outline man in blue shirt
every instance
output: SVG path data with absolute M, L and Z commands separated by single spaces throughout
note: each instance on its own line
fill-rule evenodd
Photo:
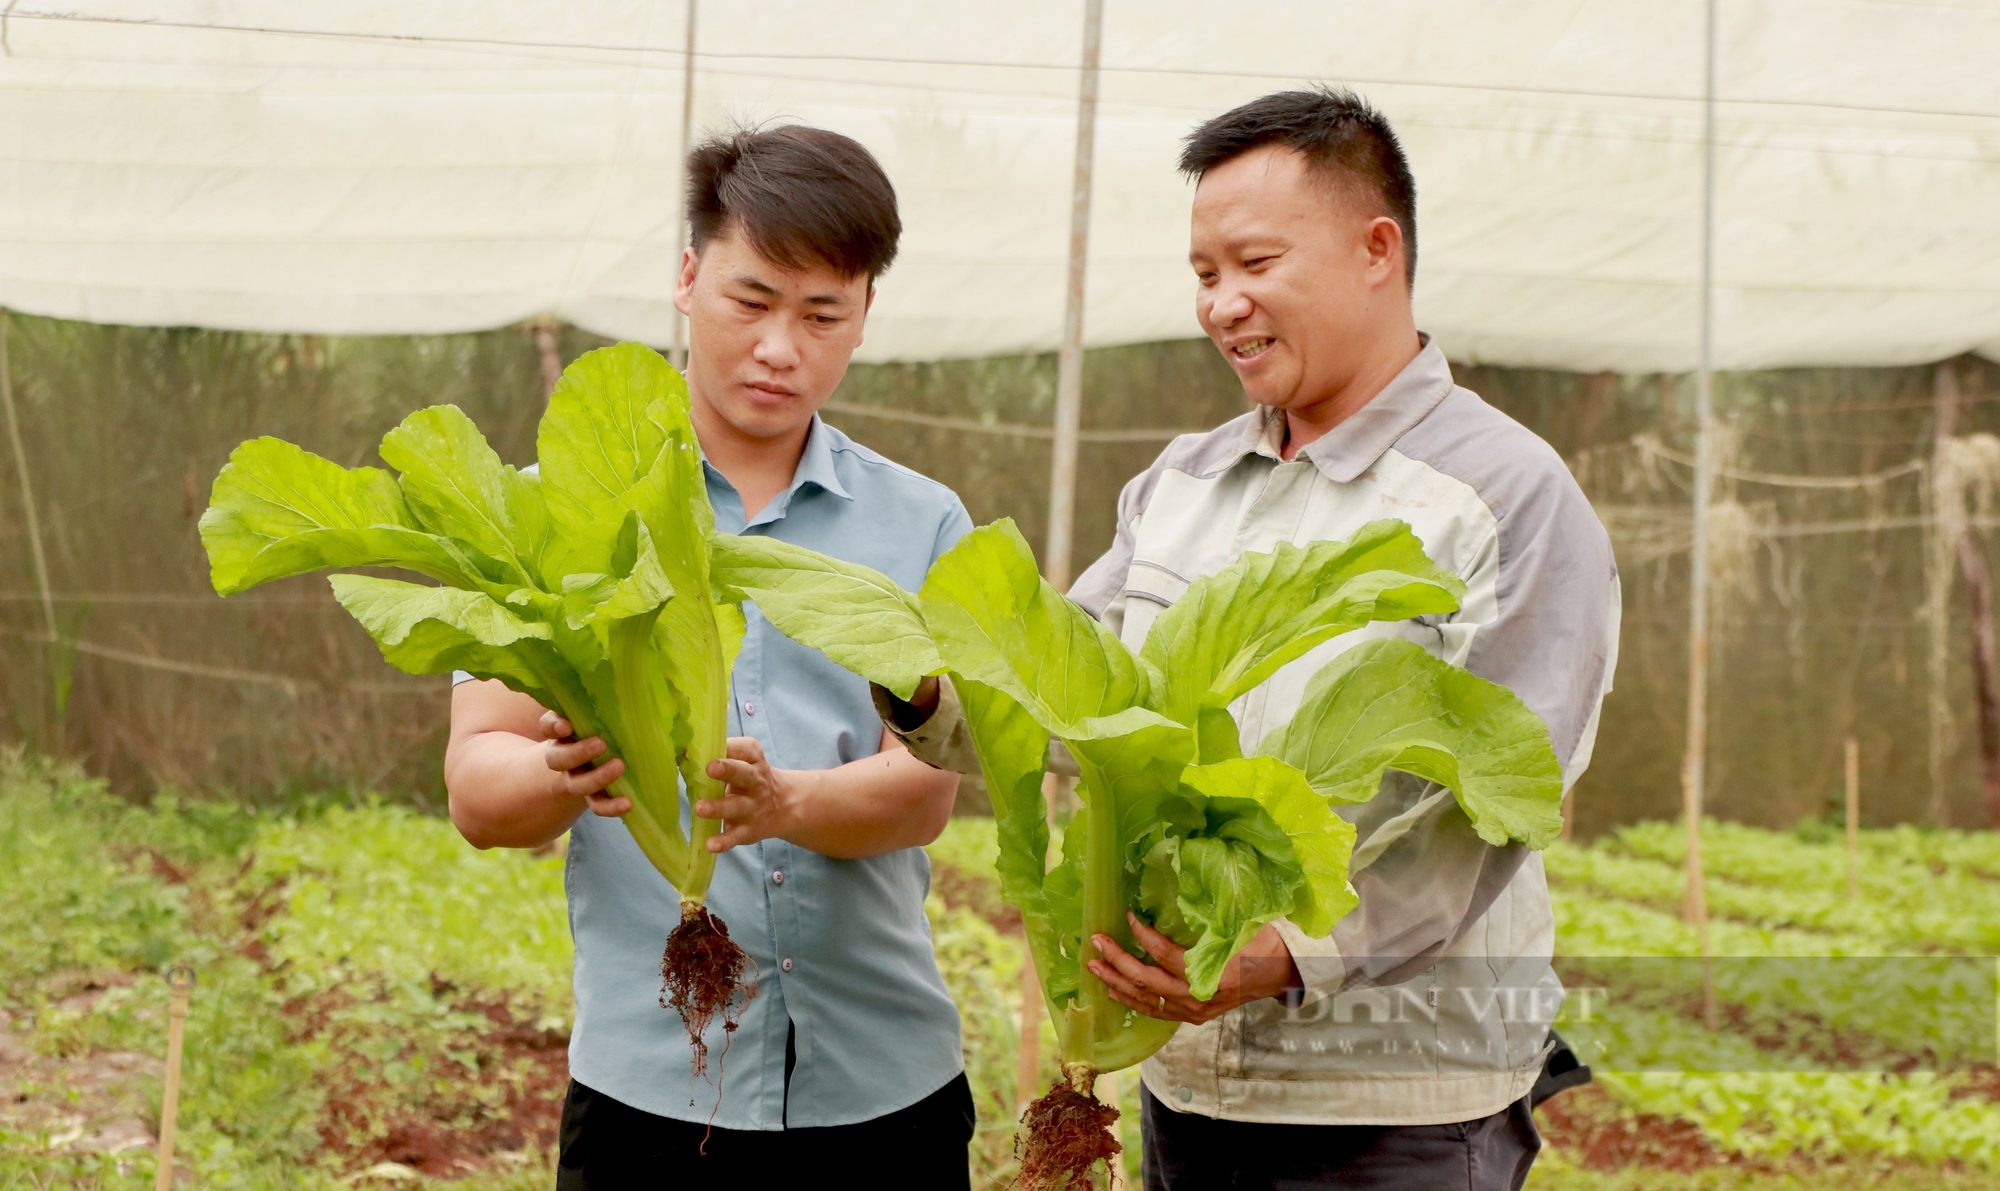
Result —
M 936 968 L 923 904 L 930 872 L 922 847 L 944 828 L 958 780 L 917 760 L 882 729 L 866 682 L 778 633 L 748 604 L 748 632 L 733 669 L 728 758 L 711 766 L 728 794 L 693 811 L 727 825 L 708 846 L 721 855 L 707 901 L 754 962 L 759 984 L 733 1035 L 712 1024 L 710 1078 L 694 1076 L 682 1020 L 659 1003 L 660 941 L 680 919 L 679 898 L 616 820 L 631 804 L 604 791 L 623 769 L 599 739 L 571 740 L 569 724 L 498 682 L 462 682 L 455 688 L 446 772 L 453 822 L 474 846 L 537 847 L 569 831 L 567 886 L 576 952 L 576 1006 L 558 1177 L 559 1188 L 747 1186 L 861 1171 L 884 1186 L 965 1187 L 974 1112 L 963 1070 L 958 1017 Z M 688 158 L 691 236 L 674 299 L 690 323 L 689 394 L 718 530 L 768 535 L 879 569 L 910 589 L 971 524 L 952 491 L 857 445 L 816 417 L 859 346 L 876 276 L 892 262 L 901 228 L 893 189 L 874 157 L 855 141 L 823 130 L 788 127 L 738 133 L 699 145 Z

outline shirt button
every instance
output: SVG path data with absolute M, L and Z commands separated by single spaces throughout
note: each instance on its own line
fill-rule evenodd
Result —
M 792 971 L 794 964 L 792 959 L 788 957 L 781 960 L 781 969 L 786 972 Z
M 755 704 L 752 702 L 747 702 L 743 705 L 746 716 L 754 716 L 756 712 Z
M 1177 1099 L 1184 1103 L 1192 1102 L 1193 1097 L 1193 1093 L 1190 1087 L 1182 1086 L 1177 1089 L 1176 1094 Z
M 785 879 L 782 871 L 774 871 L 771 875 L 771 880 L 774 885 L 782 885 Z

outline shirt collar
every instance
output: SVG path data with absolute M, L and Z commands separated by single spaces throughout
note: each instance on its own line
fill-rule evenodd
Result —
M 814 414 L 804 449 L 790 485 L 776 496 L 746 524 L 745 528 L 777 521 L 785 516 L 791 501 L 803 486 L 811 484 L 843 499 L 852 500 L 852 496 L 841 483 L 834 465 L 833 436 L 836 432 Z M 704 467 L 712 483 L 719 484 L 733 492 L 733 484 L 704 457 Z
M 801 459 L 796 470 L 790 491 L 808 483 L 814 484 L 834 495 L 849 500 L 854 499 L 840 482 L 834 465 L 833 432 L 815 413 Z
M 1298 456 L 1312 463 L 1329 479 L 1343 484 L 1355 480 L 1436 408 L 1454 386 L 1446 357 L 1427 333 L 1420 332 L 1420 351 L 1391 382 L 1358 411 L 1298 452 Z M 1237 459 L 1252 453 L 1280 460 L 1285 428 L 1283 411 L 1267 406 L 1247 423 Z

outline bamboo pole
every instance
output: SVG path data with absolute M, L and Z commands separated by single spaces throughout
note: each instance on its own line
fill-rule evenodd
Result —
M 687 204 L 685 160 L 691 149 L 695 72 L 695 52 L 698 14 L 698 0 L 687 0 L 683 56 L 683 102 L 681 127 L 682 189 L 675 247 L 684 250 L 674 257 L 677 280 L 689 235 L 689 214 Z M 676 312 L 673 319 L 674 331 L 669 358 L 673 366 L 684 371 L 687 363 L 688 333 L 685 316 Z
M 560 321 L 551 315 L 541 315 L 531 320 L 529 326 L 538 350 L 542 375 L 545 408 L 560 379 L 562 369 L 559 346 Z
M 177 965 L 170 974 L 169 1036 L 156 1167 L 155 1191 L 169 1191 L 173 1181 L 178 1105 L 185 1026 L 190 992 L 195 979 L 192 969 Z
M 1927 769 L 1930 786 L 1926 815 L 1931 823 L 1941 825 L 1946 821 L 1947 757 L 1953 734 L 1951 704 L 1946 689 L 1949 656 L 1950 594 L 1953 585 L 1955 544 L 1945 527 L 1955 521 L 1958 507 L 1947 514 L 1944 504 L 1962 502 L 1964 496 L 1955 485 L 1946 482 L 1943 464 L 1955 432 L 1959 396 L 1956 371 L 1949 362 L 1940 362 L 1933 371 L 1933 448 L 1928 481 L 1930 526 L 1926 532 L 1926 614 L 1929 647 L 1928 678 Z
M 1073 186 L 1065 313 L 1059 357 L 1048 526 L 1046 542 L 1045 577 L 1059 590 L 1067 590 L 1071 579 L 1071 559 L 1082 392 L 1084 298 L 1092 188 L 1103 0 L 1086 0 Z
M 1991 822 L 2000 827 L 2000 673 L 1996 673 L 1995 640 L 1991 573 L 1977 529 L 1968 523 L 1959 536 L 1956 546 L 1959 566 L 1965 577 L 1969 601 L 1972 636 L 1971 661 L 1973 671 L 1983 799 Z
M 1845 741 L 1845 813 L 1847 864 L 1847 896 L 1851 901 L 1859 898 L 1859 772 L 1858 743 L 1855 737 L 1849 735 Z
M 1718 1025 L 1701 848 L 1701 825 L 1704 811 L 1709 637 L 1707 519 L 1714 477 L 1714 433 L 1712 403 L 1714 256 L 1716 176 L 1715 153 L 1715 112 L 1717 33 L 1716 0 L 1707 0 L 1704 86 L 1703 191 L 1701 234 L 1699 364 L 1696 376 L 1696 453 L 1691 552 L 1688 723 L 1683 769 L 1684 817 L 1687 831 L 1685 915 L 1697 930 L 1703 973 L 1703 1020 L 1709 1030 Z
M 11 373 L 10 342 L 11 311 L 0 308 L 0 406 L 4 406 L 8 434 L 17 472 L 33 565 L 44 618 L 44 630 L 52 649 L 60 637 L 34 492 L 14 401 Z
M 16 469 L 34 574 L 43 615 L 46 669 L 45 676 L 49 684 L 43 747 L 59 752 L 62 742 L 63 699 L 56 675 L 61 671 L 58 660 L 62 642 L 55 608 L 36 500 L 13 394 L 10 348 L 11 311 L 0 307 L 0 408 L 4 409 L 7 432 Z

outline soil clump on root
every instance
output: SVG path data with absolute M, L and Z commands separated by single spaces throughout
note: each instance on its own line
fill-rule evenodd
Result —
M 1116 1108 L 1059 1080 L 1040 1098 L 1032 1102 L 1024 1112 L 1015 1151 L 1020 1160 L 1020 1173 L 1013 1186 L 1021 1191 L 1087 1191 L 1092 1185 L 1089 1175 L 1098 1162 L 1114 1163 L 1123 1148 L 1112 1130 L 1120 1114 Z
M 668 936 L 661 963 L 662 985 L 660 1004 L 680 1013 L 691 1042 L 693 1075 L 706 1076 L 708 1049 L 702 1034 L 719 1015 L 728 1034 L 736 1031 L 744 1008 L 757 992 L 754 976 L 747 984 L 743 977 L 751 962 L 743 949 L 730 938 L 725 924 L 699 904 L 683 903 L 683 919 Z

